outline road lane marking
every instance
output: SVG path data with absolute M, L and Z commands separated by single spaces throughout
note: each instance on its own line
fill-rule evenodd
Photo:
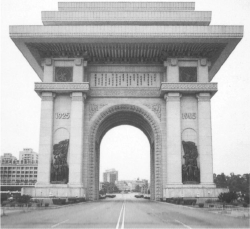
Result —
M 124 203 L 123 216 L 122 224 L 121 229 L 124 229 L 124 225 L 125 213 L 125 203 Z
M 178 220 L 174 220 L 177 222 L 181 224 L 185 227 L 191 229 L 193 229 L 191 227 L 185 224 Z
M 53 228 L 68 221 L 70 219 L 63 221 L 56 224 L 50 227 Z
M 116 229 L 120 228 L 119 227 L 121 216 L 123 212 L 124 207 L 124 203 L 123 203 L 119 216 L 118 221 L 116 227 Z

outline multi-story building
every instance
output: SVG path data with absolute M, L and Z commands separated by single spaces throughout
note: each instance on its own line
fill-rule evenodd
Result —
M 26 186 L 34 185 L 37 181 L 37 176 L 38 160 L 16 160 L 16 158 L 11 154 L 9 155 L 4 154 L 4 155 L 1 159 L 1 168 L 0 172 L 1 182 L 1 186 L 23 186 L 28 185 Z M 8 158 L 13 158 L 11 159 L 7 159 Z M 4 156 L 6 155 L 6 158 Z
M 17 160 L 17 158 L 10 153 L 4 153 L 4 155 L 0 157 L 1 158 L 0 161 L 6 163 Z
M 34 152 L 33 149 L 29 148 L 24 148 L 22 152 L 21 150 L 19 153 L 19 158 L 20 162 L 21 160 L 25 161 L 24 160 L 34 161 L 38 160 L 38 153 Z
M 114 182 L 118 181 L 118 171 L 117 171 L 114 169 L 109 169 L 111 170 L 106 170 L 103 174 L 103 181 L 105 182 L 116 183 Z

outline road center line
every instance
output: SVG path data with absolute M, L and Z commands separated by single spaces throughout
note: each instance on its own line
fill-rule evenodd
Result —
M 121 229 L 124 229 L 124 225 L 125 213 L 125 203 L 124 203 L 123 216 L 122 224 Z
M 185 227 L 191 229 L 193 229 L 191 227 L 183 223 L 178 220 L 174 220 L 177 222 L 181 224 Z
M 124 203 L 123 203 L 119 216 L 118 221 L 116 227 L 116 229 L 118 229 L 119 228 L 120 220 L 124 207 Z
M 63 221 L 56 224 L 50 227 L 53 228 L 68 221 L 70 219 Z

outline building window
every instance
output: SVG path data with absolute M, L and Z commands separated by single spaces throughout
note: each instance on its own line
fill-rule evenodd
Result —
M 179 81 L 182 82 L 197 82 L 197 68 L 195 67 L 179 67 Z

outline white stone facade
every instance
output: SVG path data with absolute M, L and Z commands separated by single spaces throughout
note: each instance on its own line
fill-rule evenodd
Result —
M 149 139 L 151 151 L 150 162 L 151 180 L 151 198 L 157 200 L 161 198 L 182 197 L 216 197 L 222 190 L 216 189 L 213 180 L 212 134 L 211 115 L 211 99 L 217 90 L 217 84 L 210 82 L 242 37 L 242 26 L 209 26 L 211 12 L 194 12 L 194 3 L 115 3 L 78 3 L 59 3 L 60 12 L 43 12 L 43 26 L 14 26 L 10 28 L 10 36 L 43 81 L 35 84 L 35 90 L 41 98 L 41 119 L 38 178 L 35 190 L 25 190 L 35 196 L 47 196 L 51 194 L 64 197 L 75 196 L 84 196 L 91 201 L 99 198 L 99 178 L 100 144 L 103 137 L 109 129 L 122 124 L 132 125 L 141 129 Z M 68 176 L 62 175 L 56 170 L 54 179 L 51 174 L 58 165 L 55 147 L 64 140 L 69 140 L 66 163 L 68 170 Z M 182 141 L 192 143 L 197 149 L 197 156 L 190 166 Z M 107 13 L 126 7 L 126 12 L 117 17 L 115 13 Z M 187 175 L 183 174 L 183 168 L 189 168 Z M 89 12 L 84 14 L 87 7 Z

